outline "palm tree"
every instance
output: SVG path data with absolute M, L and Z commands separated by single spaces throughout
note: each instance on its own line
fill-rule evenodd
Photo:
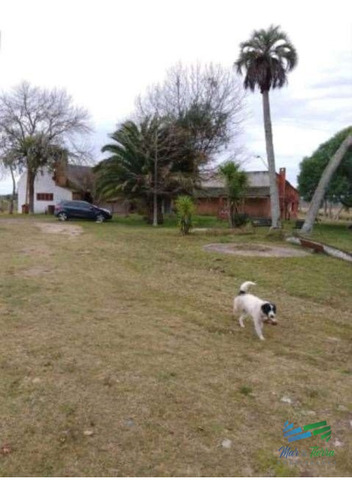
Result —
M 182 157 L 179 152 L 179 143 L 182 138 L 174 128 L 163 122 L 157 117 L 148 117 L 138 124 L 130 120 L 125 122 L 110 136 L 113 141 L 102 148 L 102 152 L 107 152 L 111 154 L 94 168 L 97 173 L 97 189 L 99 194 L 106 199 L 114 197 L 119 195 L 127 199 L 141 201 L 148 210 L 148 220 L 154 224 L 162 221 L 161 206 L 164 199 L 172 197 L 179 193 L 192 191 L 194 181 L 192 173 L 187 165 L 182 164 Z
M 275 162 L 270 111 L 269 94 L 270 89 L 280 88 L 287 83 L 287 73 L 295 68 L 298 60 L 296 51 L 285 32 L 281 31 L 279 26 L 275 26 L 271 25 L 267 30 L 254 31 L 250 39 L 240 44 L 240 54 L 237 60 L 234 64 L 239 74 L 245 73 L 244 88 L 254 91 L 257 86 L 262 94 L 264 122 L 267 157 L 269 170 L 272 225 L 273 229 L 280 227 L 280 208 L 276 175 Z
M 219 171 L 225 182 L 227 191 L 228 211 L 229 221 L 230 227 L 235 227 L 237 222 L 235 216 L 238 212 L 239 203 L 244 199 L 248 186 L 248 177 L 246 173 L 240 169 L 240 165 L 230 161 L 229 161 L 219 166 Z
M 102 148 L 102 152 L 107 152 L 111 155 L 99 163 L 95 169 L 98 174 L 97 184 L 97 188 L 99 192 L 103 197 L 107 198 L 115 196 L 119 193 L 127 195 L 134 193 L 137 198 L 148 187 L 146 186 L 149 171 L 149 167 L 143 154 L 142 149 L 141 131 L 135 123 L 131 121 L 127 121 L 116 131 L 110 136 L 113 141 Z

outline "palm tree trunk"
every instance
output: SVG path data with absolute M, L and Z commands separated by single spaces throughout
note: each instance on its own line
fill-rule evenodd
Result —
M 263 112 L 265 133 L 266 147 L 269 174 L 270 186 L 271 216 L 272 220 L 272 228 L 280 228 L 280 208 L 275 163 L 272 129 L 270 109 L 269 94 L 268 90 L 262 93 Z
M 323 173 L 314 194 L 304 223 L 300 232 L 306 234 L 311 232 L 321 204 L 331 179 L 341 162 L 346 152 L 352 145 L 352 135 L 348 135 L 337 150 L 330 160 Z

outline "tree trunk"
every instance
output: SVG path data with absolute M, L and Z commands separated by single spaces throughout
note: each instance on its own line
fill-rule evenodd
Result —
M 340 215 L 342 211 L 345 208 L 343 207 L 345 206 L 341 205 L 336 214 L 334 218 L 334 220 L 339 221 Z
M 157 208 L 156 215 L 156 225 L 160 225 L 164 223 L 164 219 L 162 211 L 162 202 L 161 200 L 158 196 L 157 199 L 156 206 L 154 200 L 154 195 L 147 203 L 147 212 L 146 219 L 148 224 L 155 225 L 155 207 Z
M 314 194 L 304 223 L 300 232 L 306 234 L 312 232 L 313 225 L 319 211 L 320 206 L 332 177 L 340 164 L 346 152 L 352 145 L 352 135 L 348 135 L 337 150 L 330 160 L 323 173 Z
M 29 201 L 29 170 L 27 165 L 27 169 L 26 184 L 25 200 L 25 204 L 28 205 Z
M 35 176 L 31 170 L 30 169 L 27 171 L 28 181 L 28 197 L 29 213 L 33 214 L 34 212 L 34 186 Z
M 9 214 L 11 214 L 12 216 L 14 209 L 14 202 L 16 194 L 16 183 L 15 179 L 14 172 L 11 166 L 10 165 L 10 170 L 13 186 L 11 200 L 10 198 Z
M 157 135 L 158 129 L 156 129 L 155 134 L 155 143 L 154 170 L 154 182 L 153 203 L 153 225 L 155 228 L 158 224 L 158 199 L 157 195 L 158 177 L 158 154 L 157 139 Z
M 229 227 L 232 228 L 233 226 L 233 209 L 231 200 L 228 198 L 227 202 L 228 218 Z
M 270 185 L 271 216 L 272 220 L 272 228 L 280 228 L 280 207 L 276 173 L 273 140 L 271 118 L 270 112 L 269 93 L 267 90 L 262 93 L 263 110 L 265 134 L 266 146 L 268 165 Z
M 154 188 L 153 199 L 153 226 L 157 226 L 158 224 L 158 209 L 157 194 L 155 189 Z

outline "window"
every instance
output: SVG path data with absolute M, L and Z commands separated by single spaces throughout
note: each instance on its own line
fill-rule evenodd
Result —
M 37 193 L 37 201 L 53 201 L 53 193 Z
M 74 201 L 70 203 L 77 208 L 86 209 L 90 207 L 90 204 L 84 201 Z

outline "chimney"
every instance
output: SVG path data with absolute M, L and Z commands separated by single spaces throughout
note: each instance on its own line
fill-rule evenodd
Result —
M 66 187 L 68 179 L 67 178 L 67 155 L 64 151 L 61 156 L 57 160 L 54 164 L 54 179 L 56 184 L 61 187 Z
M 278 179 L 278 183 L 279 197 L 284 199 L 285 198 L 285 194 L 286 176 L 286 169 L 284 168 L 280 168 L 279 170 Z
M 281 168 L 279 169 L 278 180 L 278 184 L 279 198 L 280 206 L 281 218 L 283 218 L 285 214 L 285 203 L 286 195 L 285 191 L 286 185 L 286 170 L 285 168 Z

